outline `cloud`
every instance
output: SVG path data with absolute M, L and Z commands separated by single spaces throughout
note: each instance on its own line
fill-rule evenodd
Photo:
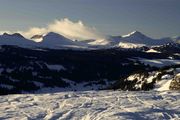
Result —
M 3 33 L 13 34 L 13 32 L 9 31 L 0 31 L 0 35 L 5 34 Z
M 31 38 L 32 36 L 37 35 L 47 34 L 48 30 L 46 28 L 42 28 L 34 27 L 32 28 L 31 28 L 27 31 L 19 31 L 17 32 L 23 35 L 23 36 L 27 38 Z
M 66 18 L 64 19 L 56 20 L 52 23 L 49 24 L 45 27 L 39 28 L 41 27 L 33 27 L 26 31 L 18 31 L 18 33 L 20 33 L 27 38 L 31 38 L 34 35 L 41 34 L 39 35 L 46 34 L 49 32 L 55 32 L 64 36 L 70 39 L 78 40 L 93 39 L 97 39 L 104 38 L 104 35 L 99 32 L 94 28 L 86 25 L 81 21 L 74 22 Z

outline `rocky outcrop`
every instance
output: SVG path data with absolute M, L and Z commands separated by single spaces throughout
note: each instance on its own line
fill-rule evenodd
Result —
M 170 85 L 170 89 L 173 90 L 180 90 L 180 72 L 179 75 L 178 73 L 172 81 Z
M 111 89 L 127 90 L 130 91 L 145 90 L 145 91 L 149 90 L 153 90 L 153 89 L 158 91 L 171 90 L 180 90 L 180 66 L 178 65 L 176 66 L 170 66 L 172 67 L 162 69 L 155 71 L 147 72 L 149 71 L 137 71 L 137 72 L 130 75 L 129 76 L 118 81 L 109 88 Z

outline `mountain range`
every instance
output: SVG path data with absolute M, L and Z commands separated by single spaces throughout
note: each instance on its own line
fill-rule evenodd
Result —
M 76 40 L 72 40 L 65 37 L 59 34 L 51 32 L 46 34 L 47 35 L 35 35 L 28 39 L 24 37 L 20 34 L 19 33 L 9 34 L 5 33 L 2 35 L 0 35 L 0 45 L 14 45 L 22 47 L 35 47 L 52 48 L 56 49 L 69 48 L 86 48 L 84 49 L 93 48 L 111 48 L 115 47 L 124 48 L 138 48 L 146 46 L 147 47 L 157 46 L 164 45 L 168 43 L 179 43 L 180 39 L 180 37 L 173 37 L 158 39 L 154 39 L 149 37 L 138 31 L 134 31 L 126 35 L 118 36 L 106 36 L 105 38 L 99 39 L 84 40 L 82 41 Z M 34 42 L 37 41 L 39 42 Z
M 166 90 L 170 88 L 175 89 L 173 88 L 179 89 L 180 82 L 172 82 L 180 71 L 180 44 L 178 44 L 178 37 L 157 39 L 151 38 L 137 31 L 135 31 L 127 35 L 119 36 L 107 36 L 106 38 L 94 40 L 93 39 L 80 41 L 81 40 L 72 40 L 61 35 L 53 32 L 48 33 L 44 35 L 35 35 L 28 39 L 24 37 L 19 33 L 11 34 L 4 33 L 3 35 L 0 35 L 0 95 L 24 93 L 30 93 L 40 91 L 46 91 L 45 89 L 51 90 L 56 88 L 60 91 L 71 91 L 94 90 L 110 89 L 133 90 L 150 90 L 160 88 L 160 90 L 164 90 L 163 86 L 166 86 Z M 163 78 L 169 75 L 168 80 Z M 161 87 L 157 87 L 156 85 L 160 85 Z M 179 84 L 179 87 L 175 86 Z M 163 85 L 161 85 L 162 81 Z

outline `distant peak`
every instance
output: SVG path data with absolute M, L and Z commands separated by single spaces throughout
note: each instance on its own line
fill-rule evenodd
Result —
M 134 31 L 126 35 L 121 36 L 124 37 L 136 36 L 143 36 L 145 35 L 138 31 Z
M 54 32 L 50 32 L 45 35 L 47 36 L 60 36 L 64 37 L 64 36 Z
M 24 38 L 20 33 L 16 33 L 12 34 L 4 33 L 3 36 L 9 36 L 13 37 Z
M 24 36 L 23 36 L 19 33 L 15 33 L 13 34 L 12 35 L 12 36 L 24 38 Z
M 50 32 L 48 33 L 43 37 L 49 37 L 58 38 L 69 39 L 65 37 L 64 36 L 54 32 Z
M 11 34 L 9 34 L 5 32 L 4 34 L 3 32 L 3 36 L 9 36 Z
M 142 33 L 138 31 L 135 31 L 131 32 L 131 34 L 142 34 Z

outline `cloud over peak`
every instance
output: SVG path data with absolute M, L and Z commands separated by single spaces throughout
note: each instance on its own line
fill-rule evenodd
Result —
M 85 39 L 98 39 L 103 38 L 103 35 L 94 28 L 86 25 L 81 21 L 74 22 L 68 19 L 69 18 L 63 18 L 65 19 L 56 20 L 53 22 L 44 27 L 40 28 L 41 27 L 33 27 L 26 31 L 18 31 L 18 33 L 20 33 L 27 38 L 31 38 L 34 35 L 39 34 L 44 35 L 42 34 L 47 34 L 49 32 L 54 32 L 62 35 L 70 39 L 84 40 Z

